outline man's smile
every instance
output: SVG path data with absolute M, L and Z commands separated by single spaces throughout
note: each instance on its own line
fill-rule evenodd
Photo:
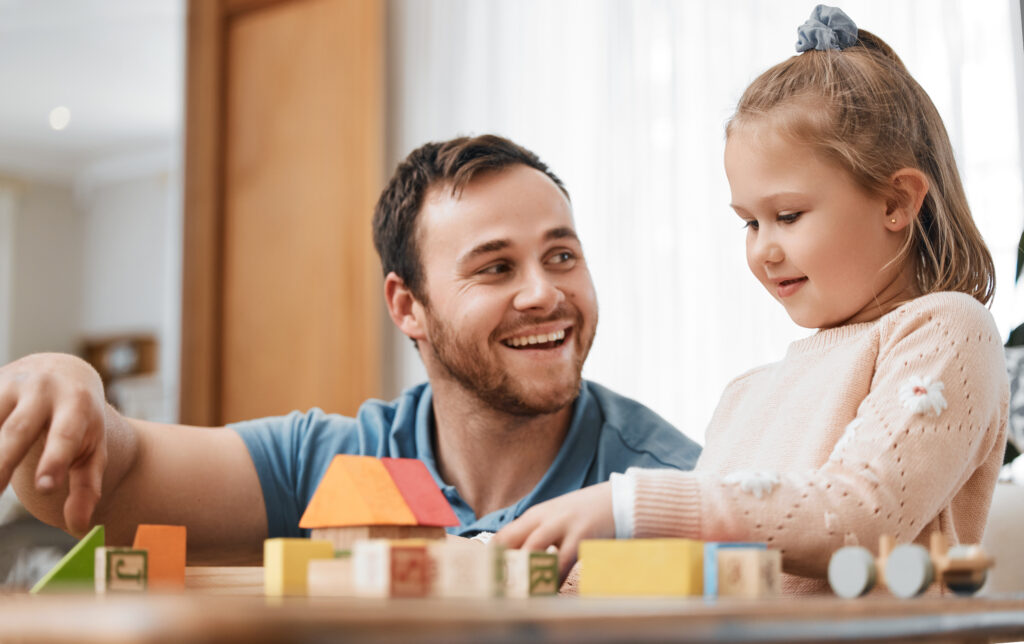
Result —
M 522 334 L 507 338 L 501 341 L 505 346 L 512 348 L 519 349 L 527 348 L 530 349 L 546 349 L 558 347 L 564 343 L 567 333 L 571 332 L 571 325 L 570 327 L 549 331 L 540 330 Z

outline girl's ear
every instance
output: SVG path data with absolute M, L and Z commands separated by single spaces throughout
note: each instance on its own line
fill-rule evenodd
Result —
M 423 307 L 404 282 L 396 273 L 390 272 L 385 279 L 385 297 L 389 315 L 397 327 L 406 335 L 414 340 L 421 340 L 426 338 L 423 321 Z
M 896 231 L 902 230 L 911 224 L 917 217 L 929 189 L 929 182 L 926 176 L 919 170 L 910 167 L 898 170 L 890 177 L 889 184 L 891 196 L 887 201 L 887 205 L 885 225 L 889 230 Z

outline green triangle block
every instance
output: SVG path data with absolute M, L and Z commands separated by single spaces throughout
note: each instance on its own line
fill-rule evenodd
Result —
M 105 533 L 104 526 L 98 524 L 77 544 L 42 578 L 35 585 L 29 592 L 33 594 L 41 593 L 93 589 L 95 582 L 95 553 L 96 549 L 105 545 Z

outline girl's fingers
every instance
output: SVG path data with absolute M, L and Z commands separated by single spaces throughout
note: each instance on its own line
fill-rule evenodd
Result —
M 48 411 L 39 397 L 31 397 L 21 400 L 5 418 L 0 426 L 0 490 L 7 485 L 16 468 L 45 429 Z
M 510 549 L 520 549 L 535 528 L 536 522 L 533 515 L 529 512 L 499 530 L 493 537 L 493 541 Z

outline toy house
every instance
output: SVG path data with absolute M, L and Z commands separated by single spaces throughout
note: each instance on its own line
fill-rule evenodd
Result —
M 377 458 L 365 456 L 339 455 L 334 457 L 309 504 L 300 520 L 299 527 L 311 530 L 311 539 L 331 541 L 336 551 L 350 551 L 356 541 L 370 539 L 444 539 L 445 527 L 458 525 L 459 521 L 423 463 L 415 459 Z

